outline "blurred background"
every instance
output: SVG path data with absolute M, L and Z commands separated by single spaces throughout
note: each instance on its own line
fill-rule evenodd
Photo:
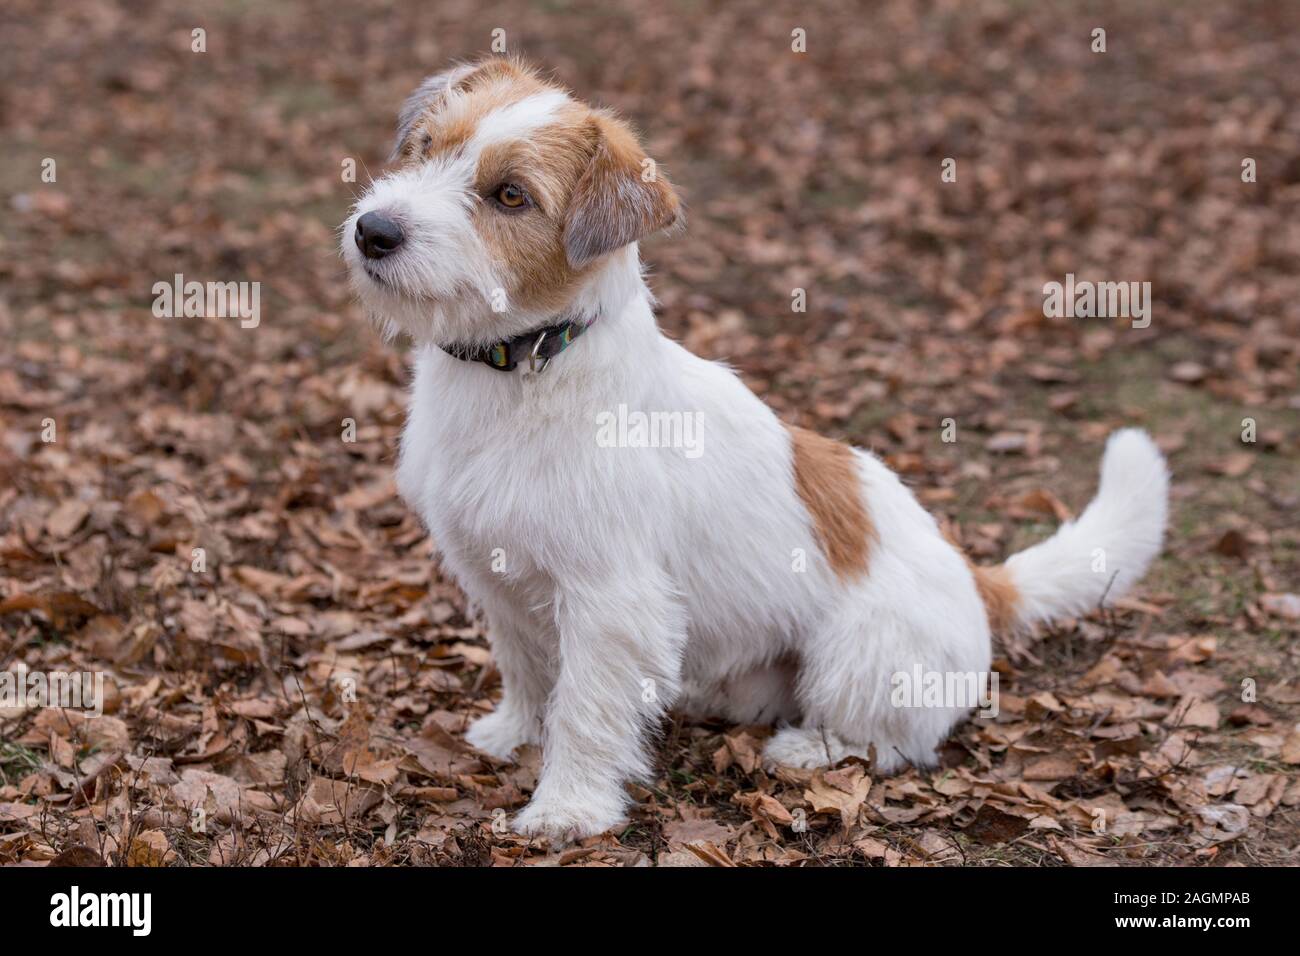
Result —
M 689 229 L 643 246 L 664 329 L 701 355 L 726 361 L 785 418 L 877 450 L 983 561 L 1039 538 L 1088 499 L 1104 434 L 1123 423 L 1148 427 L 1170 454 L 1176 478 L 1170 546 L 1126 622 L 1143 635 L 1217 636 L 1218 649 L 1197 659 L 1222 683 L 1198 688 L 1210 698 L 1247 673 L 1282 683 L 1264 720 L 1201 729 L 1284 776 L 1282 727 L 1296 715 L 1300 465 L 1300 4 L 1269 2 L 1023 2 L 1019 0 L 835 2 L 205 2 L 6 0 L 0 15 L 0 622 L 0 665 L 112 667 L 122 688 L 113 747 L 142 753 L 147 717 L 178 722 L 166 745 L 210 770 L 299 806 L 339 762 L 256 734 L 229 699 L 273 700 L 247 711 L 272 724 L 302 718 L 281 692 L 290 671 L 325 715 L 344 721 L 328 677 L 343 667 L 364 676 L 373 726 L 435 734 L 487 704 L 495 681 L 481 635 L 456 591 L 430 571 L 423 532 L 393 495 L 389 476 L 403 413 L 403 346 L 382 344 L 349 296 L 336 229 L 389 150 L 397 106 L 425 75 L 490 50 L 494 34 L 584 98 L 628 116 L 687 201 Z M 261 322 L 153 317 L 151 287 L 179 272 L 188 279 L 261 282 Z M 1044 317 L 1043 284 L 1065 278 L 1152 283 L 1152 323 Z M 28 713 L 8 722 L 0 805 L 54 799 L 69 768 Z M 1106 650 L 1086 631 L 1024 651 L 1022 689 L 1080 687 Z M 725 804 L 737 786 L 711 758 L 721 728 L 676 728 L 667 762 L 712 780 L 694 799 Z M 437 845 L 461 823 L 428 824 L 426 807 L 383 799 L 381 826 Z M 484 796 L 442 781 L 470 821 L 483 813 Z M 1252 852 L 1265 858 L 1283 845 L 1263 816 Z M 528 782 L 506 781 L 489 801 L 508 807 Z M 169 851 L 195 862 L 210 852 L 174 843 Z M 343 419 L 357 422 L 357 442 L 340 441 Z M 195 547 L 208 555 L 208 571 L 191 571 Z M 806 290 L 806 312 L 791 311 L 793 290 Z M 1242 443 L 1243 420 L 1255 422 L 1258 441 Z M 1143 677 L 1158 664 L 1123 658 Z M 939 440 L 950 417 L 959 441 Z

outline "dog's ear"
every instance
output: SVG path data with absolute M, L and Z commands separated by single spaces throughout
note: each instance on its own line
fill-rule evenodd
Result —
M 599 257 L 677 223 L 682 215 L 681 204 L 673 187 L 652 160 L 648 159 L 629 128 L 609 114 L 595 113 L 591 120 L 595 151 L 590 163 L 575 187 L 566 213 L 563 234 L 564 245 L 569 265 L 576 269 Z
M 450 69 L 438 74 L 427 77 L 406 100 L 399 110 L 396 137 L 389 161 L 391 162 L 399 156 L 415 124 L 424 112 L 433 106 L 451 90 L 468 78 L 479 66 L 475 64 L 460 64 Z

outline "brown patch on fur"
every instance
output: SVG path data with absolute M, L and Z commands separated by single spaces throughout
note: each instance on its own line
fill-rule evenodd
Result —
M 502 81 L 513 81 L 524 79 L 535 83 L 540 86 L 541 82 L 536 71 L 517 58 L 489 56 L 483 58 L 476 63 L 472 71 L 464 76 L 455 84 L 457 89 L 468 91 L 480 89 L 489 84 Z
M 541 311 L 558 310 L 568 302 L 576 286 L 589 270 L 585 267 L 574 268 L 567 258 L 563 239 L 566 209 L 596 150 L 585 107 L 576 104 L 559 109 L 553 122 L 529 134 L 529 139 L 494 144 L 482 150 L 474 186 L 480 195 L 489 196 L 500 184 L 515 183 L 527 190 L 536 205 L 513 215 L 492 207 L 486 198 L 476 214 L 478 231 L 496 261 L 505 265 L 503 272 L 511 277 L 510 296 Z
M 985 606 L 991 630 L 996 633 L 1007 634 L 1014 628 L 1019 616 L 1020 594 L 1005 565 L 982 567 L 974 565 L 967 559 L 980 597 Z
M 570 263 L 578 266 L 674 224 L 680 215 L 680 202 L 672 186 L 656 166 L 652 180 L 645 178 L 647 157 L 630 128 L 609 113 L 592 112 L 590 120 L 598 144 L 593 158 L 572 198 L 564 233 L 565 245 Z
M 843 580 L 865 574 L 868 568 L 871 546 L 878 537 L 866 507 L 854 453 L 848 446 L 796 426 L 787 426 L 792 438 L 795 486 L 812 520 L 817 541 L 833 570 Z
M 568 302 L 577 286 L 598 258 L 675 221 L 680 206 L 671 185 L 661 177 L 649 183 L 641 181 L 643 154 L 630 129 L 614 117 L 575 103 L 557 110 L 553 120 L 523 140 L 493 144 L 481 153 L 475 187 L 485 197 L 502 183 L 515 182 L 528 190 L 537 205 L 513 216 L 485 205 L 478 213 L 478 230 L 497 261 L 508 265 L 505 271 L 513 277 L 509 294 L 539 311 L 559 310 Z
M 461 147 L 473 136 L 483 118 L 492 112 L 533 95 L 557 88 L 541 80 L 534 71 L 516 61 L 500 58 L 488 58 L 475 65 L 470 71 L 450 85 L 450 90 L 466 96 L 437 98 L 415 125 L 410 139 L 413 146 L 407 158 L 424 158 Z
M 597 259 L 677 220 L 680 204 L 670 183 L 660 173 L 649 183 L 642 179 L 645 155 L 630 128 L 612 114 L 574 102 L 557 109 L 551 121 L 517 140 L 490 144 L 480 154 L 473 188 L 483 199 L 475 213 L 476 229 L 507 281 L 509 298 L 539 312 L 557 311 L 565 307 Z M 475 65 L 449 83 L 450 94 L 432 97 L 404 140 L 402 155 L 412 162 L 465 146 L 489 114 L 534 95 L 558 89 L 520 61 L 493 56 Z M 512 214 L 490 204 L 493 192 L 507 182 L 525 187 L 536 205 Z
M 977 566 L 965 552 L 961 542 L 957 540 L 952 528 L 946 521 L 939 526 L 943 536 L 963 557 L 974 579 L 978 593 L 985 608 L 991 631 L 1000 634 L 1008 634 L 1014 629 L 1019 618 L 1020 594 L 1005 565 Z

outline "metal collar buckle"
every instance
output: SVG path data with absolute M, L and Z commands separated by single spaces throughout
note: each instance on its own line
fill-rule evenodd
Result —
M 530 371 L 540 375 L 549 364 L 551 357 L 541 356 L 539 360 L 539 351 L 549 332 L 544 330 L 536 340 L 529 354 L 528 361 Z M 540 360 L 540 368 L 537 366 Z

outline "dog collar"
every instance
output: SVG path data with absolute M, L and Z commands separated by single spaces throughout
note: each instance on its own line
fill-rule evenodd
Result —
M 582 324 L 574 320 L 566 321 L 543 327 L 490 345 L 480 346 L 440 346 L 445 352 L 463 361 L 482 362 L 492 368 L 502 371 L 510 371 L 516 368 L 521 361 L 527 361 L 530 370 L 537 373 L 543 372 L 552 358 L 564 350 L 589 327 L 590 323 Z

